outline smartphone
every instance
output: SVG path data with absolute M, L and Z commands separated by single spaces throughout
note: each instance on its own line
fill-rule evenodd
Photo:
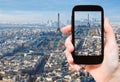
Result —
M 78 5 L 74 7 L 72 11 L 72 42 L 74 46 L 74 52 L 73 50 L 72 54 L 74 60 L 74 63 L 79 64 L 98 64 L 102 63 L 104 54 L 104 12 L 102 7 L 97 5 Z

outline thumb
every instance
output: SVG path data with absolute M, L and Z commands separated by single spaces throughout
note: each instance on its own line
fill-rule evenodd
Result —
M 109 70 L 110 73 L 112 71 L 110 70 L 114 70 L 112 69 L 117 68 L 119 62 L 117 61 L 119 61 L 118 54 L 118 47 L 117 43 L 115 39 L 115 36 L 114 31 L 109 22 L 108 18 L 106 18 L 104 22 L 104 25 L 105 39 L 106 42 L 104 50 L 105 58 L 104 63 L 107 63 L 103 65 L 107 65 L 107 66 Z
M 105 18 L 104 25 L 105 38 L 107 44 L 108 43 L 109 44 L 116 43 L 114 31 L 109 22 L 108 18 Z

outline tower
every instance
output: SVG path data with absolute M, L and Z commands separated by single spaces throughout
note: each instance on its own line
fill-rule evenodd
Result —
M 60 26 L 60 14 L 58 12 L 58 29 Z
M 89 13 L 88 15 L 88 26 L 90 29 L 90 24 L 89 17 Z
M 58 12 L 58 25 L 56 33 L 56 38 L 61 38 L 62 36 L 62 34 L 60 30 L 60 14 Z
M 58 25 L 57 32 L 60 32 L 60 14 L 58 12 Z

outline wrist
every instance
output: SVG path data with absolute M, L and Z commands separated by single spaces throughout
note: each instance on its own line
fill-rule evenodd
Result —
M 106 71 L 102 71 L 102 69 L 99 73 L 99 76 L 95 75 L 93 76 L 96 82 L 120 82 L 120 66 L 119 64 L 117 68 L 116 66 L 116 69 L 114 71 L 110 72 L 106 72 L 107 70 Z M 103 73 L 104 73 L 104 74 L 103 75 Z M 96 78 L 96 76 L 97 76 L 97 77 Z
M 111 74 L 105 74 L 99 77 L 98 78 L 96 81 L 97 82 L 109 82 L 111 80 L 112 76 Z
M 108 82 L 120 82 L 120 64 L 114 73 L 113 72 L 111 79 L 108 80 Z
M 98 75 L 100 76 L 96 75 L 93 76 L 96 82 L 110 82 L 108 81 L 112 78 L 112 74 L 108 74 L 108 72 L 105 72 L 101 70 L 99 73 L 96 74 L 100 74 Z M 103 75 L 103 73 L 104 73 L 104 74 Z

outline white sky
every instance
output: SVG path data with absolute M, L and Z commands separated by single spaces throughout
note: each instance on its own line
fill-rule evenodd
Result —
M 36 23 L 47 22 L 49 20 L 57 21 L 57 17 L 59 12 L 60 14 L 60 19 L 62 22 L 66 22 L 69 18 L 70 21 L 69 15 L 70 16 L 71 13 L 68 13 L 68 15 L 64 14 L 67 12 L 61 12 L 53 11 L 55 12 L 51 11 L 46 11 L 42 12 L 38 11 L 40 12 L 36 11 L 9 11 L 11 12 L 7 11 L 9 12 L 5 11 L 0 11 L 0 23 Z
M 88 18 L 88 13 L 89 15 L 89 19 L 95 18 L 100 19 L 101 19 L 101 12 L 99 11 L 95 11 L 97 12 L 89 11 L 90 12 L 86 11 L 82 12 L 84 11 L 78 11 L 76 12 L 75 13 L 75 20 L 86 19 Z

